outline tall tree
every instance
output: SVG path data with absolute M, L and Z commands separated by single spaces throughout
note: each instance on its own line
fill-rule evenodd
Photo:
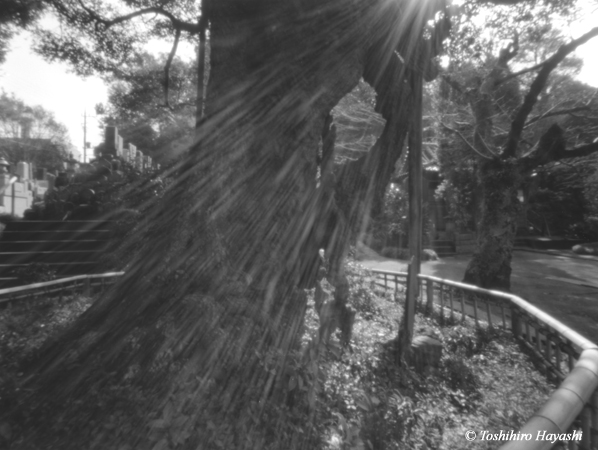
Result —
M 581 141 L 573 142 L 567 149 L 567 138 L 562 127 L 566 123 L 559 119 L 573 113 L 588 113 L 591 109 L 590 104 L 580 99 L 562 102 L 554 92 L 548 92 L 550 76 L 555 74 L 557 83 L 577 62 L 571 60 L 567 63 L 566 59 L 577 48 L 598 34 L 597 28 L 567 43 L 555 44 L 555 35 L 549 26 L 540 26 L 540 30 L 547 42 L 553 44 L 554 51 L 547 46 L 549 56 L 537 63 L 538 47 L 530 43 L 538 32 L 538 27 L 529 27 L 530 37 L 512 31 L 515 36 L 507 47 L 497 48 L 495 42 L 491 41 L 493 48 L 473 47 L 483 65 L 479 66 L 463 60 L 454 62 L 461 65 L 455 76 L 448 75 L 443 78 L 452 89 L 458 102 L 472 118 L 471 126 L 451 116 L 444 124 L 445 130 L 463 143 L 470 155 L 475 155 L 474 167 L 479 185 L 479 204 L 480 212 L 478 247 L 466 271 L 465 281 L 489 288 L 510 289 L 510 265 L 513 245 L 520 209 L 517 193 L 523 187 L 523 180 L 539 167 L 555 161 L 586 156 L 598 150 L 594 137 L 587 136 Z M 522 62 L 534 61 L 531 67 L 514 72 L 509 68 L 520 54 Z M 470 24 L 465 24 L 466 32 L 472 32 Z M 564 69 L 559 76 L 559 67 Z
M 333 107 L 365 77 L 381 94 L 377 107 L 389 117 L 382 138 L 391 145 L 396 142 L 402 102 L 383 98 L 400 89 L 405 60 L 416 70 L 424 70 L 429 53 L 419 46 L 427 23 L 442 5 L 430 3 L 422 10 L 420 2 L 355 2 L 344 0 L 289 2 L 230 0 L 204 3 L 204 12 L 210 19 L 211 71 L 204 120 L 199 130 L 200 139 L 178 171 L 177 180 L 135 234 L 143 244 L 118 287 L 92 307 L 56 346 L 47 347 L 29 384 L 36 393 L 24 405 L 39 405 L 26 413 L 38 418 L 33 432 L 19 435 L 15 448 L 33 448 L 58 439 L 62 448 L 105 447 L 127 444 L 136 448 L 168 447 L 285 448 L 308 446 L 309 435 L 276 432 L 277 421 L 285 417 L 279 406 L 291 349 L 296 347 L 305 309 L 304 292 L 298 289 L 306 265 L 303 250 L 330 190 L 317 189 L 317 148 Z M 55 433 L 65 422 L 73 429 L 90 431 L 64 438 Z M 64 412 L 60 421 L 39 420 L 46 408 Z M 377 157 L 364 170 L 384 167 L 383 147 L 378 143 Z M 335 251 L 342 256 L 346 240 L 341 226 Z M 115 419 L 118 432 L 105 433 L 102 426 Z M 121 407 L 111 409 L 116 391 Z M 98 416 L 96 406 L 99 402 L 107 407 Z M 94 27 L 91 21 L 75 25 Z M 97 427 L 88 428 L 92 416 Z M 320 172 L 327 177 L 327 165 Z M 116 414 L 110 420 L 108 408 Z
M 20 161 L 33 162 L 36 166 L 51 169 L 63 169 L 63 160 L 67 158 L 73 148 L 66 126 L 58 122 L 52 113 L 39 106 L 30 107 L 21 100 L 2 91 L 0 95 L 0 138 L 2 138 L 0 149 L 8 159 L 11 164 L 15 164 Z

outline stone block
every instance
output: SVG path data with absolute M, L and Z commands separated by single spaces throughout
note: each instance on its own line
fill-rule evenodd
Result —
M 20 182 L 16 182 L 13 184 L 14 188 L 15 195 L 24 196 L 26 191 L 26 188 L 24 183 Z
M 422 251 L 421 260 L 424 261 L 435 261 L 439 260 L 438 254 L 433 250 L 431 249 L 423 249 Z
M 572 251 L 577 254 L 584 255 L 598 255 L 598 242 L 594 242 L 596 243 L 591 243 L 576 245 L 572 247 Z
M 439 367 L 442 354 L 442 343 L 437 339 L 433 337 L 425 335 L 421 335 L 413 338 L 411 346 L 407 354 L 407 360 L 409 364 L 413 366 L 418 373 L 424 373 Z

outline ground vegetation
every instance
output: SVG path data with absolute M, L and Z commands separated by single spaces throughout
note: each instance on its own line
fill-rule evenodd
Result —
M 0 150 L 11 165 L 15 168 L 17 163 L 21 161 L 32 163 L 39 168 L 45 168 L 49 170 L 64 170 L 63 162 L 67 159 L 73 147 L 69 137 L 67 127 L 56 120 L 52 112 L 48 111 L 40 106 L 31 106 L 12 95 L 2 92 L 0 96 Z
M 469 318 L 463 323 L 448 320 L 441 326 L 431 317 L 418 313 L 416 320 L 416 331 L 434 336 L 442 341 L 445 350 L 439 367 L 419 374 L 408 367 L 397 367 L 395 341 L 404 290 L 400 288 L 397 296 L 385 292 L 370 273 L 351 262 L 347 268 L 351 303 L 358 313 L 350 349 L 343 349 L 337 336 L 332 336 L 327 349 L 314 352 L 320 326 L 313 290 L 309 291 L 305 324 L 301 334 L 301 345 L 289 354 L 289 369 L 276 389 L 286 401 L 268 405 L 253 422 L 258 421 L 289 448 L 297 448 L 299 431 L 304 444 L 314 449 L 360 449 L 463 448 L 464 432 L 469 429 L 496 432 L 502 429 L 517 429 L 545 400 L 552 387 L 533 366 L 508 335 L 499 330 L 477 329 Z M 0 401 L 3 408 L 9 408 L 18 402 L 20 384 L 35 356 L 44 349 L 44 343 L 55 338 L 96 300 L 76 294 L 52 299 L 39 298 L 29 303 L 15 303 L 11 308 L 0 311 L 0 346 L 4 370 L 0 379 Z M 123 416 L 120 408 L 128 396 L 139 395 L 133 390 L 119 390 L 113 394 L 108 391 L 94 397 L 99 404 L 111 404 L 115 418 L 106 425 L 109 432 L 121 435 L 130 429 L 130 415 Z M 173 444 L 187 433 L 180 420 L 176 420 L 173 416 L 156 417 L 150 424 L 150 432 Z M 234 436 L 215 433 L 219 416 L 206 417 L 213 448 L 235 448 Z M 18 447 L 18 430 L 0 422 L 0 442 L 9 442 Z M 77 435 L 78 421 L 64 421 L 63 432 Z M 266 368 L 272 363 L 272 354 L 260 356 Z M 80 425 L 84 422 L 96 407 L 89 404 Z M 472 448 L 486 449 L 486 442 L 475 441 Z M 270 448 L 264 440 L 262 448 Z M 117 400 L 114 395 L 126 396 Z M 513 385 L 513 378 L 521 381 Z

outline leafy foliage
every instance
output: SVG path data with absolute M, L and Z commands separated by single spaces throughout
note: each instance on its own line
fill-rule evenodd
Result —
M 0 10 L 0 64 L 4 62 L 10 41 L 15 34 L 21 29 L 29 27 L 38 17 L 44 5 L 42 1 L 36 0 L 3 0 Z
M 82 75 L 99 74 L 127 74 L 131 66 L 143 53 L 145 44 L 153 39 L 171 38 L 176 27 L 183 29 L 189 32 L 182 35 L 181 40 L 193 40 L 193 35 L 199 31 L 195 26 L 200 13 L 197 2 L 188 0 L 180 1 L 176 0 L 132 2 L 127 1 L 107 2 L 94 2 L 90 5 L 70 0 L 52 1 L 52 8 L 61 27 L 45 27 L 40 25 L 37 30 L 36 50 L 47 59 L 68 61 L 77 73 Z
M 157 57 L 147 53 L 142 53 L 131 67 L 129 73 L 125 75 L 108 77 L 111 83 L 108 102 L 103 120 L 105 124 L 118 127 L 120 135 L 128 142 L 147 152 L 155 159 L 162 163 L 175 157 L 187 149 L 192 141 L 194 128 L 195 98 L 197 94 L 197 65 L 174 57 L 170 68 L 169 97 L 169 106 L 165 105 L 164 92 L 164 67 L 168 56 L 163 54 Z
M 592 178 L 595 174 L 596 156 L 593 155 L 570 164 L 554 164 L 537 171 L 534 177 L 530 178 L 528 184 L 529 205 L 528 214 L 528 220 L 536 233 L 568 237 L 592 241 L 598 239 L 598 226 L 590 219 L 592 208 L 595 208 L 596 201 L 592 194 L 593 185 Z
M 32 107 L 27 105 L 21 100 L 2 91 L 0 95 L 0 138 L 4 138 L 0 144 L 0 149 L 12 165 L 20 161 L 33 162 L 36 166 L 51 169 L 63 169 L 62 162 L 73 148 L 66 126 L 58 122 L 52 113 L 39 106 Z M 21 139 L 21 131 L 25 127 L 29 128 L 30 139 Z

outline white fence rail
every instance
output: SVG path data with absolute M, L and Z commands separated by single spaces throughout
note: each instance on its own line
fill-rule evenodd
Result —
M 37 283 L 9 288 L 0 289 L 0 305 L 21 300 L 31 300 L 39 296 L 60 295 L 66 291 L 73 290 L 81 290 L 88 295 L 94 290 L 99 289 L 103 291 L 107 286 L 114 283 L 118 277 L 122 276 L 125 272 L 109 272 L 109 273 L 81 275 L 44 282 Z
M 420 301 L 425 309 L 432 312 L 435 304 L 440 313 L 438 319 L 441 323 L 446 320 L 464 320 L 468 316 L 474 318 L 476 326 L 501 327 L 510 331 L 519 343 L 532 353 L 548 376 L 561 384 L 548 400 L 520 430 L 520 434 L 530 434 L 533 438 L 528 441 L 511 441 L 500 450 L 525 450 L 548 449 L 554 446 L 550 441 L 535 439 L 539 431 L 544 431 L 548 434 L 562 434 L 577 431 L 583 432 L 581 441 L 572 440 L 567 443 L 569 449 L 591 450 L 598 448 L 598 346 L 551 316 L 517 296 L 426 275 L 420 275 Z M 377 278 L 384 283 L 386 289 L 393 288 L 396 292 L 398 285 L 405 284 L 407 273 L 373 270 Z

